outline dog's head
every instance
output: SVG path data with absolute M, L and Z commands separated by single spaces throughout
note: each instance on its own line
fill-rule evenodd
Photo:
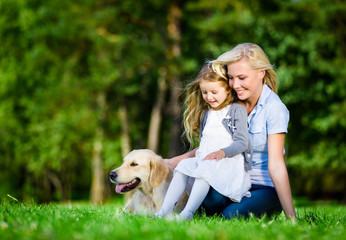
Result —
M 147 149 L 143 149 L 139 150 L 134 150 L 129 153 L 124 159 L 123 164 L 118 168 L 110 172 L 110 181 L 117 184 L 115 191 L 118 193 L 123 193 L 139 188 L 153 188 L 159 185 L 166 177 L 169 171 L 168 166 L 164 163 L 163 159 L 152 151 Z

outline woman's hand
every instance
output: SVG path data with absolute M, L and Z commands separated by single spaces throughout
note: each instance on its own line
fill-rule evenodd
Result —
M 170 159 L 164 159 L 164 160 L 168 165 L 171 169 L 176 169 L 174 168 L 178 165 L 179 161 L 178 162 L 176 158 L 172 158 Z
M 175 169 L 175 168 L 179 163 L 182 160 L 188 158 L 195 157 L 195 154 L 198 149 L 199 148 L 196 148 L 184 154 L 174 157 L 170 159 L 164 159 L 164 160 L 168 165 L 171 169 Z
M 213 152 L 207 155 L 204 159 L 205 160 L 214 160 L 218 161 L 226 157 L 226 155 L 224 151 L 223 150 L 219 150 L 215 152 Z

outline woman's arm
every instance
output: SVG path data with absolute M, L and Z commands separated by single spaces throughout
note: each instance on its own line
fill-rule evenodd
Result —
M 285 133 L 280 133 L 278 134 L 268 134 L 268 156 L 269 158 L 268 163 L 268 167 L 269 173 L 274 185 L 276 190 L 282 207 L 287 218 L 296 219 L 296 215 L 293 203 L 292 197 L 286 165 L 284 161 L 283 153 Z
M 165 159 L 166 163 L 173 169 L 177 166 L 180 161 L 187 158 L 195 157 L 195 154 L 198 148 L 198 147 L 184 154 L 174 157 L 170 159 Z

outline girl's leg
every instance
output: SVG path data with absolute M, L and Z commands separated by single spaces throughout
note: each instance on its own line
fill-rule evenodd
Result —
M 163 217 L 167 215 L 173 211 L 176 203 L 177 203 L 181 196 L 183 194 L 187 184 L 188 176 L 178 171 L 176 171 L 173 177 L 168 189 L 161 208 L 155 215 L 155 216 L 159 217 Z
M 199 178 L 196 178 L 194 182 L 188 201 L 184 209 L 179 215 L 185 219 L 192 219 L 197 209 L 198 209 L 208 193 L 210 186 L 208 182 L 203 179 Z

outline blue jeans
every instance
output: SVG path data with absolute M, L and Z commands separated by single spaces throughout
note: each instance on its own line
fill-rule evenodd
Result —
M 275 188 L 267 186 L 253 184 L 250 190 L 251 194 L 251 198 L 245 197 L 239 203 L 231 201 L 229 198 L 222 195 L 212 188 L 210 188 L 208 194 L 204 200 L 202 205 L 207 215 L 211 215 L 220 214 L 227 219 L 238 217 L 243 217 L 247 218 L 251 213 L 259 217 L 265 214 L 270 217 L 274 214 L 279 214 L 282 210 Z

